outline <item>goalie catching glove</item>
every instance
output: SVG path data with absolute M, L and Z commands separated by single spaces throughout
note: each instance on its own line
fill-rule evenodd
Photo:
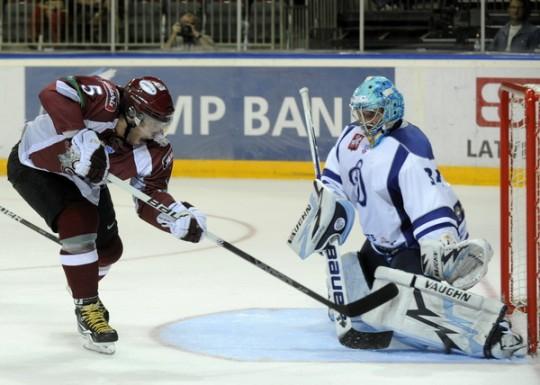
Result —
M 74 136 L 71 141 L 71 147 L 70 168 L 78 175 L 86 179 L 94 184 L 100 184 L 105 181 L 109 167 L 109 160 L 107 152 L 95 132 L 89 129 L 83 129 Z
M 427 239 L 419 241 L 421 253 L 422 264 L 423 270 L 426 275 L 437 279 L 446 281 L 459 289 L 467 290 L 475 285 L 486 275 L 488 268 L 488 264 L 493 254 L 493 251 L 489 243 L 483 239 L 475 239 L 458 242 L 450 235 L 445 235 L 439 240 L 435 240 Z
M 342 245 L 345 241 L 352 227 L 354 218 L 354 208 L 350 202 L 339 197 L 319 180 L 314 180 L 314 191 L 310 194 L 308 205 L 289 237 L 288 244 L 300 258 L 304 259 L 314 253 L 325 250 L 330 242 L 337 240 L 338 244 Z
M 183 213 L 187 214 L 178 218 L 174 218 L 164 213 L 159 214 L 156 221 L 163 227 L 167 228 L 174 236 L 185 241 L 196 243 L 199 242 L 206 230 L 206 215 L 190 204 L 186 202 L 174 202 L 168 208 L 175 213 Z

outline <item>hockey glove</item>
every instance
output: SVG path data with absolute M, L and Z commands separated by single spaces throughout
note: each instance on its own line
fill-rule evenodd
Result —
M 73 169 L 75 173 L 84 178 L 87 178 L 92 184 L 100 184 L 104 182 L 108 172 L 109 166 L 109 161 L 107 152 L 94 131 L 87 129 L 83 129 L 72 138 L 72 148 L 74 155 Z
M 206 229 L 206 215 L 190 204 L 186 202 L 174 202 L 168 207 L 175 212 L 189 212 L 190 215 L 188 215 L 175 219 L 164 213 L 159 214 L 157 218 L 158 223 L 163 227 L 168 229 L 174 236 L 185 241 L 196 243 L 200 241 Z
M 339 245 L 343 244 L 347 238 L 354 222 L 355 211 L 353 205 L 345 199 L 343 199 L 319 180 L 314 180 L 314 190 L 310 195 L 308 205 L 290 234 L 288 241 L 289 245 L 300 258 L 304 259 L 316 252 L 320 252 L 326 249 L 330 243 L 336 240 Z
M 486 275 L 493 251 L 489 243 L 483 239 L 474 239 L 457 242 L 446 239 L 437 240 L 423 239 L 419 241 L 424 274 L 430 277 L 446 281 L 457 288 L 465 290 L 469 289 L 475 285 Z

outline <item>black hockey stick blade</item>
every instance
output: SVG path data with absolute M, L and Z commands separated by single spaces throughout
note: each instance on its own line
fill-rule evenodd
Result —
M 339 337 L 339 342 L 345 347 L 353 349 L 382 349 L 386 348 L 390 345 L 393 335 L 393 331 L 361 331 L 351 328 L 346 333 Z M 370 311 L 392 299 L 398 295 L 398 287 L 393 282 L 388 284 L 373 292 L 357 301 L 347 305 L 351 307 L 349 311 L 354 314 L 353 317 L 359 315 Z
M 344 346 L 353 349 L 382 349 L 386 348 L 390 345 L 393 335 L 393 331 L 370 332 L 360 331 L 353 329 L 349 329 L 346 333 L 339 338 L 339 342 Z
M 338 305 L 337 311 L 346 316 L 353 317 L 361 315 L 370 311 L 394 298 L 398 295 L 398 287 L 393 283 L 389 283 L 384 286 L 356 301 L 346 305 Z

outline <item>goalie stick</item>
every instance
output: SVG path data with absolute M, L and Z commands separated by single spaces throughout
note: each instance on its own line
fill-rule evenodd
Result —
M 371 332 L 358 331 L 353 328 L 352 321 L 345 313 L 335 314 L 333 318 L 339 342 L 344 346 L 354 349 L 380 349 L 388 347 L 393 336 L 393 331 Z M 345 304 L 349 301 L 342 270 L 343 264 L 336 242 L 329 244 L 329 247 L 320 253 L 327 259 L 326 267 L 329 295 L 334 298 L 341 298 Z M 304 112 L 305 123 L 309 141 L 311 155 L 316 179 L 321 179 L 321 171 L 319 153 L 311 113 L 309 90 L 306 86 L 299 90 L 301 98 Z
M 233 245 L 208 231 L 205 232 L 206 237 L 217 245 L 222 247 L 282 281 L 283 282 L 307 295 L 313 299 L 331 308 L 341 314 L 351 317 L 357 316 L 365 313 L 394 298 L 398 294 L 397 285 L 390 283 L 362 298 L 350 304 L 337 304 L 328 300 L 310 289 Z M 176 219 L 189 214 L 187 211 L 181 212 L 175 212 L 162 203 L 142 192 L 114 175 L 109 174 L 107 178 L 109 182 L 126 191 L 136 198 L 171 217 Z

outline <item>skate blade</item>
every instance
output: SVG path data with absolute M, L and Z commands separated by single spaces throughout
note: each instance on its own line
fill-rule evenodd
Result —
M 115 343 L 113 342 L 101 343 L 97 343 L 91 340 L 91 337 L 88 337 L 84 336 L 82 337 L 84 341 L 82 345 L 85 349 L 103 354 L 111 355 L 115 353 Z

